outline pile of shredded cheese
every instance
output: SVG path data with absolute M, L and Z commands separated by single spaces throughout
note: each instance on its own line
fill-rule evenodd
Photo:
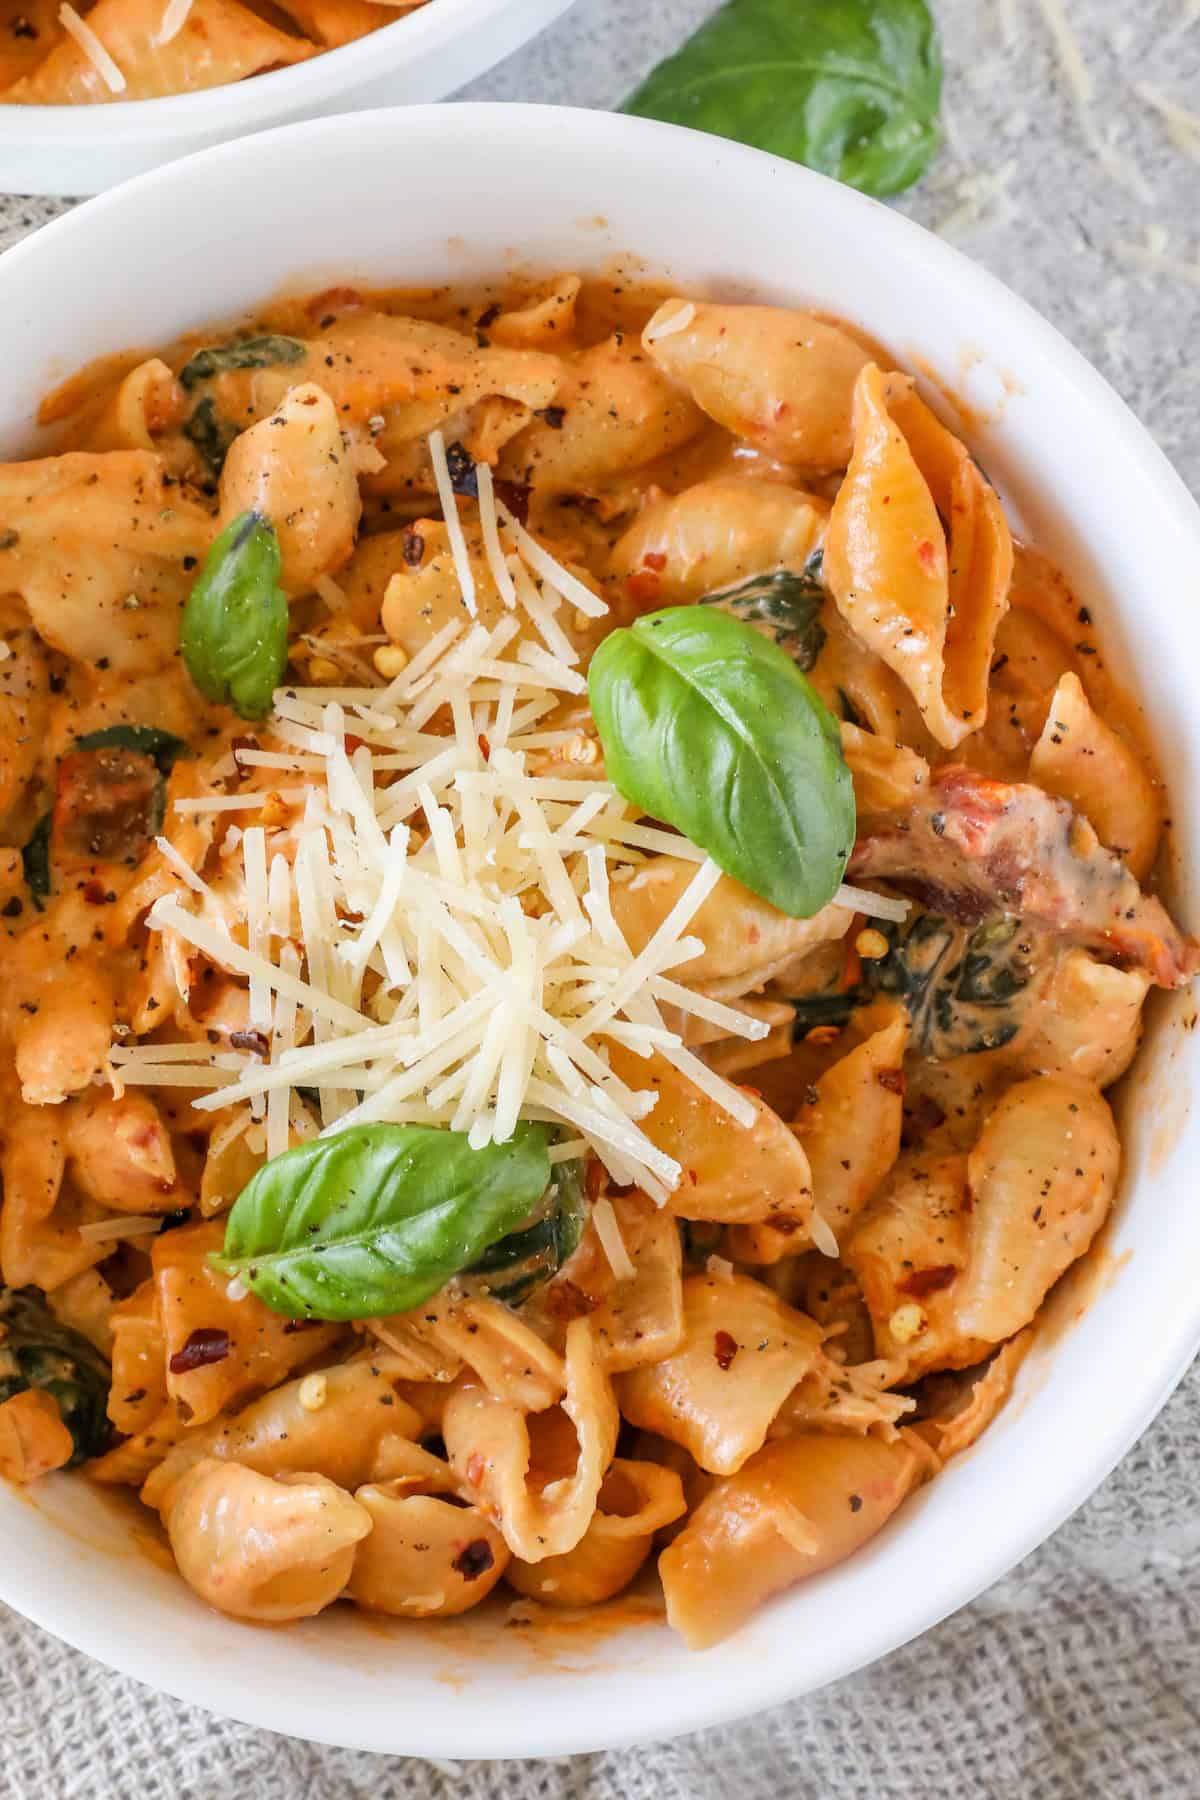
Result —
M 607 605 L 559 563 L 497 501 L 486 466 L 477 469 L 481 532 L 490 574 L 506 608 L 493 630 L 477 620 L 475 582 L 439 433 L 429 441 L 465 615 L 444 627 L 387 687 L 280 689 L 265 749 L 238 749 L 240 765 L 278 772 L 277 796 L 297 809 L 283 829 L 249 821 L 272 796 L 262 790 L 176 800 L 178 810 L 211 818 L 240 869 L 233 884 L 210 885 L 163 837 L 156 841 L 180 885 L 149 911 L 148 926 L 248 982 L 249 1029 L 262 1040 L 250 1053 L 188 1042 L 113 1047 L 110 1066 L 118 1083 L 212 1089 L 193 1103 L 204 1111 L 237 1108 L 273 1158 L 296 1138 L 370 1122 L 427 1123 L 466 1132 L 473 1147 L 508 1140 L 520 1119 L 547 1120 L 564 1130 L 554 1161 L 594 1151 L 618 1183 L 634 1183 L 662 1204 L 681 1177 L 680 1165 L 653 1144 L 641 1126 L 658 1094 L 622 1082 L 608 1065 L 608 1046 L 661 1055 L 742 1127 L 754 1121 L 753 1102 L 690 1050 L 662 1013 L 691 1015 L 750 1041 L 767 1036 L 767 1025 L 724 1003 L 693 993 L 676 978 L 704 948 L 687 927 L 720 878 L 718 867 L 688 840 L 642 822 L 608 779 L 533 771 L 549 751 L 595 759 L 595 744 L 574 725 L 547 728 L 546 717 L 587 693 L 579 655 L 558 620 L 564 606 L 598 618 Z M 634 951 L 615 920 L 609 892 L 656 851 L 694 861 L 696 874 L 648 943 Z M 844 888 L 843 904 L 902 917 L 905 903 Z M 449 712 L 452 736 L 429 729 Z

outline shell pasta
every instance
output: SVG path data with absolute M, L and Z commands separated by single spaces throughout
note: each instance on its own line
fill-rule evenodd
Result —
M 55 450 L 0 466 L 0 1131 L 0 1474 L 24 1484 L 65 1469 L 136 1494 L 199 1600 L 240 1620 L 282 1624 L 343 1604 L 398 1620 L 439 1620 L 514 1596 L 526 1610 L 596 1607 L 657 1572 L 668 1620 L 697 1650 L 721 1640 L 776 1593 L 851 1556 L 1001 1413 L 1052 1288 L 1093 1245 L 1119 1190 L 1121 1141 L 1105 1092 L 1135 1057 L 1147 992 L 1190 982 L 1200 953 L 1153 891 L 1167 800 L 1135 710 L 1111 677 L 1091 617 L 1033 548 L 1015 541 L 1000 498 L 963 443 L 880 348 L 840 321 L 567 274 L 463 292 L 325 289 L 145 355 L 113 354 L 46 397 Z M 213 79 L 232 79 L 372 28 L 375 0 L 286 6 L 287 28 L 230 0 L 195 0 L 166 42 L 132 0 L 98 0 L 87 19 L 139 94 L 198 83 L 186 35 L 205 26 Z M 71 32 L 11 73 L 8 99 L 101 99 L 94 64 Z

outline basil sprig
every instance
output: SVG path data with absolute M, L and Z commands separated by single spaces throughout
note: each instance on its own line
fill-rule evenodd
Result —
M 614 630 L 598 647 L 589 670 L 589 700 L 604 749 L 607 774 L 626 798 L 702 846 L 722 870 L 790 916 L 809 917 L 829 901 L 840 883 L 856 835 L 852 780 L 843 758 L 838 724 L 787 653 L 753 627 L 716 608 L 685 606 L 641 616 L 631 628 Z
M 652 70 L 621 110 L 682 125 L 746 143 L 808 166 L 876 196 L 897 193 L 918 179 L 938 146 L 942 67 L 937 31 L 926 0 L 729 0 L 677 52 Z
M 181 648 L 186 667 L 197 687 L 210 700 L 231 705 L 241 717 L 256 719 L 267 715 L 287 665 L 289 616 L 286 597 L 279 587 L 280 553 L 275 529 L 265 515 L 249 510 L 231 522 L 216 538 L 185 606 L 181 628 Z
M 273 1310 L 286 1316 L 340 1321 L 382 1316 L 414 1308 L 527 1218 L 548 1187 L 551 1171 L 545 1126 L 523 1122 L 508 1142 L 473 1150 L 465 1134 L 428 1126 L 381 1124 L 352 1127 L 299 1145 L 261 1167 L 241 1193 L 228 1217 L 223 1250 L 214 1265 L 237 1277 Z

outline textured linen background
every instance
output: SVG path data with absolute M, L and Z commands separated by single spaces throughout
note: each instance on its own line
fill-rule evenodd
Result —
M 1200 1456 L 1200 1364 L 1125 1462 L 1057 1536 L 975 1604 L 874 1668 L 757 1720 L 643 1750 L 549 1761 L 446 1765 L 320 1748 L 215 1719 L 113 1675 L 0 1608 L 0 1795 L 37 1800 L 441 1800 L 725 1800 L 916 1800 L 967 1794 L 1038 1800 L 1177 1800 L 1200 1795 L 1200 1518 L 1194 1469 Z M 902 204 L 913 217 L 954 237 L 1057 324 L 1112 381 L 1200 493 L 1200 173 L 1131 91 L 1146 81 L 1178 102 L 1200 108 L 1200 4 L 1195 0 L 1062 0 L 1096 76 L 1094 118 L 1141 170 L 1141 194 L 1114 185 L 1087 150 L 1035 0 L 1015 0 L 1016 36 L 1007 42 L 1003 0 L 936 0 L 946 49 L 947 144 L 935 168 Z M 609 106 L 713 9 L 707 0 L 581 0 L 559 25 L 463 96 Z M 67 203 L 0 198 L 0 246 L 44 222 Z M 1185 272 L 1146 275 L 1113 248 L 1143 243 L 1151 226 Z M 973 225 L 963 221 L 963 181 L 984 212 Z M 1180 604 L 1196 603 L 1197 571 L 1182 571 Z

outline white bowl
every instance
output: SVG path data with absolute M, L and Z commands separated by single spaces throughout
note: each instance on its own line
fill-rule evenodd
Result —
M 0 106 L 0 192 L 45 195 L 90 195 L 191 152 L 271 127 L 332 112 L 438 100 L 499 63 L 566 10 L 572 0 L 429 0 L 429 4 L 341 48 L 327 51 L 293 67 L 208 90 L 160 99 L 71 106 Z
M 882 206 L 807 171 L 709 137 L 601 114 L 504 105 L 343 116 L 225 146 L 153 174 L 54 223 L 0 259 L 0 454 L 30 450 L 37 395 L 87 358 L 127 345 L 151 345 L 249 305 L 286 281 L 459 282 L 517 263 L 547 270 L 598 266 L 627 251 L 687 289 L 806 302 L 848 317 L 994 416 L 972 439 L 1027 530 L 1065 567 L 1099 617 L 1110 652 L 1154 702 L 1153 733 L 1170 778 L 1184 919 L 1200 861 L 1200 729 L 1195 698 L 1200 616 L 1188 602 L 1200 565 L 1200 515 L 1160 452 L 1101 378 L 1032 310 L 954 250 Z M 219 1618 L 137 1549 L 136 1534 L 75 1478 L 55 1477 L 27 1497 L 0 1490 L 0 1597 L 92 1656 L 190 1701 L 275 1730 L 372 1750 L 460 1757 L 560 1754 L 661 1737 L 735 1717 L 803 1693 L 879 1657 L 970 1599 L 1034 1548 L 1088 1496 L 1152 1418 L 1200 1343 L 1200 1209 L 1194 1204 L 1200 1121 L 1188 1111 L 1200 1057 L 1190 997 L 1156 1005 L 1146 1047 L 1123 1104 L 1126 1168 L 1116 1219 L 1091 1277 L 1025 1365 L 1015 1398 L 979 1444 L 912 1500 L 859 1557 L 781 1597 L 732 1640 L 696 1657 L 659 1624 L 515 1630 L 475 1615 L 444 1626 L 380 1625 L 343 1610 L 287 1630 L 260 1630 Z

